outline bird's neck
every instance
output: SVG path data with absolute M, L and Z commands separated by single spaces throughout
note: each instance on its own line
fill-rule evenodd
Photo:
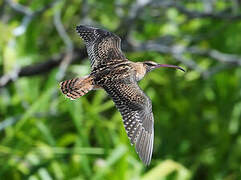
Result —
M 138 62 L 137 63 L 133 63 L 133 68 L 135 69 L 136 73 L 136 80 L 139 81 L 144 77 L 146 73 L 146 69 L 143 64 L 144 63 Z

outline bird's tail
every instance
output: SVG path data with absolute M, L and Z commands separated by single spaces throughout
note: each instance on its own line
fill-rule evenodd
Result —
M 73 79 L 60 82 L 60 88 L 63 94 L 64 94 L 69 98 L 73 100 L 74 100 L 86 94 L 94 88 L 93 79 L 91 76 L 85 76 L 87 77 L 79 78 L 75 78 Z

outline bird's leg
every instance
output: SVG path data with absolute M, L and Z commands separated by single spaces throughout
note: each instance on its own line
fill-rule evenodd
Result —
M 64 94 L 69 98 L 73 100 L 74 100 L 86 94 L 94 88 L 95 88 L 94 85 L 92 76 L 88 75 L 87 76 L 80 78 L 76 78 L 69 80 L 64 81 L 60 83 L 60 87 L 63 94 Z

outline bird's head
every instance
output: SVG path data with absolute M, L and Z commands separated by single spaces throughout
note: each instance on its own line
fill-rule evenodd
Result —
M 155 62 L 151 61 L 145 61 L 144 60 L 143 65 L 146 69 L 146 72 L 150 72 L 152 70 L 157 68 L 164 67 L 179 69 L 185 72 L 185 71 L 184 69 L 180 67 L 175 65 L 163 64 L 159 64 Z

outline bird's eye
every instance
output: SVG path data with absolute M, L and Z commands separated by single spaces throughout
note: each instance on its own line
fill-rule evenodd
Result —
M 148 66 L 154 66 L 156 65 L 150 62 L 149 62 L 144 63 Z

